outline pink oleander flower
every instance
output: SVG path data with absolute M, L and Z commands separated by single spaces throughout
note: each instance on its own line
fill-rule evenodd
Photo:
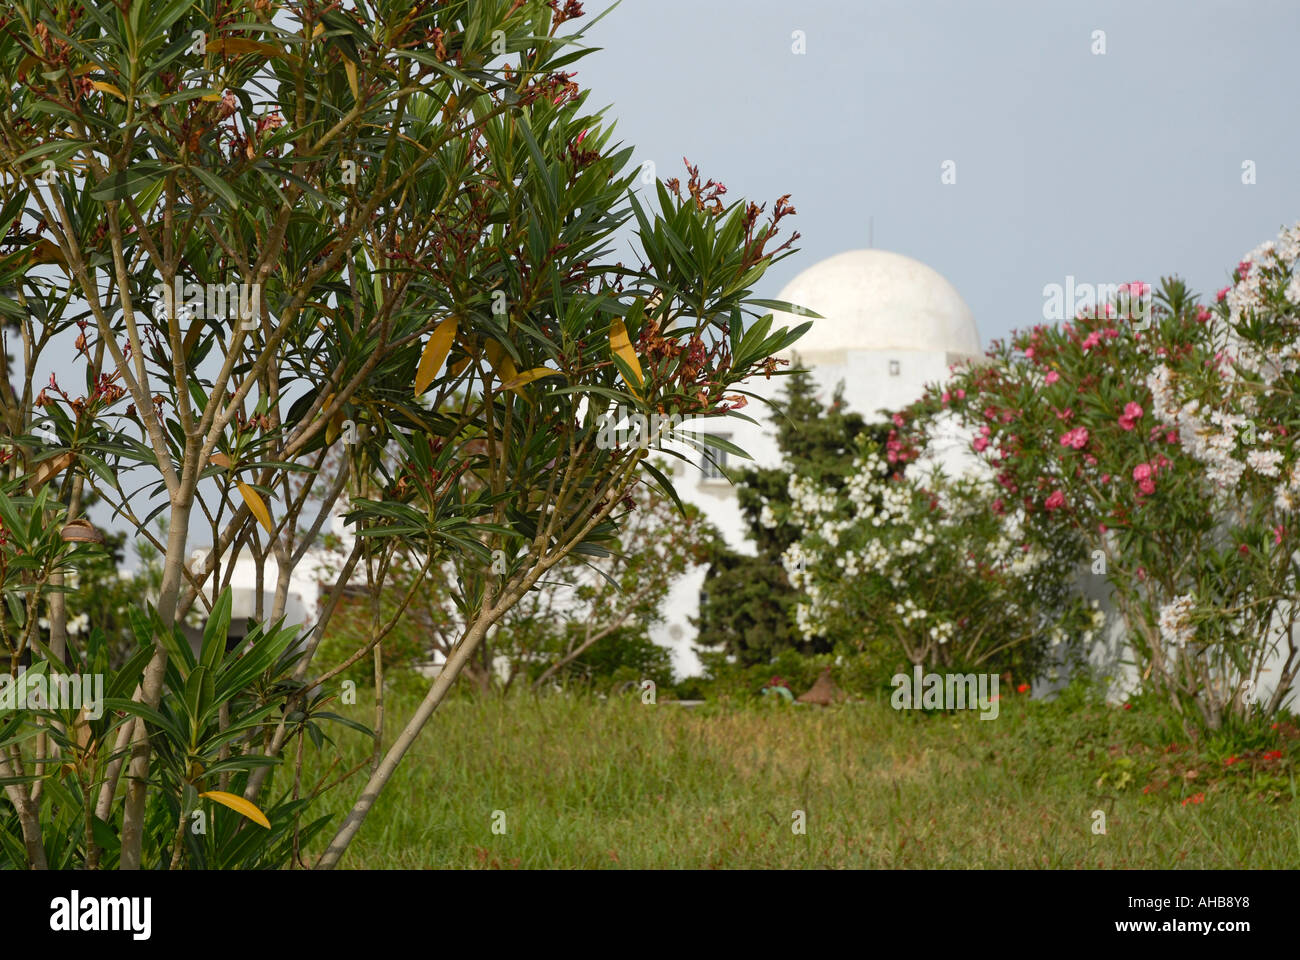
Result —
M 1065 497 L 1062 491 L 1056 489 L 1047 499 L 1044 505 L 1047 510 L 1052 511 L 1065 507 L 1066 502 Z
M 1054 370 L 1048 372 L 1045 378 L 1045 382 L 1050 385 L 1056 382 L 1060 379 L 1059 374 Z
M 958 400 L 965 400 L 966 393 L 964 389 L 960 388 L 956 392 L 956 396 Z
M 1132 431 L 1136 425 L 1136 421 L 1142 417 L 1144 413 L 1143 408 L 1138 404 L 1134 402 L 1128 402 L 1125 407 L 1123 413 L 1118 420 L 1120 427 L 1126 431 Z
M 1087 445 L 1089 438 L 1089 433 L 1087 428 L 1081 426 L 1070 430 L 1061 436 L 1059 441 L 1062 446 L 1070 447 L 1076 450 L 1080 450 Z
M 1004 501 L 1000 496 L 993 501 L 991 505 L 992 512 L 993 512 L 997 515 L 1002 515 L 1005 511 L 1005 506 Z
M 1097 331 L 1091 331 L 1081 344 L 1083 350 L 1087 351 L 1099 345 L 1101 341 L 1101 334 Z
M 973 447 L 976 452 L 982 452 L 989 446 L 989 438 L 982 436 L 975 438 L 973 443 Z
M 1217 292 L 1216 297 L 1217 302 L 1223 302 L 1226 298 L 1227 294 L 1231 287 L 1225 287 Z
M 1035 348 L 1032 346 L 1025 348 L 1024 352 L 1026 357 L 1032 359 L 1035 355 Z
M 1133 469 L 1133 479 L 1137 484 L 1140 492 L 1144 495 L 1150 495 L 1154 494 L 1156 489 L 1153 477 L 1154 473 L 1152 465 L 1144 462 Z
M 1212 316 L 1211 312 L 1203 306 L 1198 308 L 1198 311 L 1196 317 L 1197 322 L 1204 324 L 1210 320 Z
M 945 391 L 941 397 L 941 403 L 946 406 L 950 402 L 951 396 L 950 392 Z

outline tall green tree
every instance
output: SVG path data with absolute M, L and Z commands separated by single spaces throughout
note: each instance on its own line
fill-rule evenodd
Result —
M 686 418 L 732 415 L 732 391 L 803 331 L 777 328 L 752 287 L 795 238 L 775 242 L 787 205 L 723 204 L 724 186 L 691 175 L 635 194 L 641 169 L 568 71 L 589 49 L 573 26 L 582 5 L 538 0 L 365 0 L 351 5 L 267 0 L 19 0 L 0 11 L 0 308 L 6 339 L 21 342 L 20 367 L 0 385 L 6 448 L 0 485 L 0 583 L 10 620 L 0 633 L 12 666 L 35 644 L 38 606 L 49 599 L 52 641 L 39 651 L 54 670 L 97 662 L 66 634 L 62 578 L 94 544 L 66 535 L 92 491 L 160 554 L 158 603 L 134 624 L 141 651 L 111 676 L 112 708 L 98 718 L 22 715 L 0 719 L 0 776 L 21 840 L 5 848 L 31 865 L 229 865 L 233 849 L 258 866 L 301 851 L 305 797 L 298 779 L 305 736 L 319 746 L 320 699 L 337 693 L 342 669 L 376 652 L 392 625 L 381 622 L 343 664 L 315 662 L 324 626 L 359 568 L 381 585 L 400 551 L 426 566 L 455 564 L 459 639 L 414 715 L 392 737 L 375 716 L 376 753 L 365 786 L 317 865 L 336 866 L 397 766 L 489 631 L 557 563 L 617 536 L 616 507 L 638 483 L 667 483 L 637 449 L 601 444 L 598 425 L 609 405 Z M 326 593 L 322 617 L 303 637 L 283 621 L 291 578 L 343 494 L 356 545 Z M 257 571 L 255 623 L 244 658 L 224 653 L 231 571 L 242 557 Z M 210 813 L 266 821 L 271 844 L 203 845 L 184 828 L 205 800 Z M 196 604 L 212 617 L 199 658 L 178 638 L 177 625 Z M 46 382 L 53 352 L 76 359 L 77 383 Z M 612 254 L 623 225 L 635 228 L 634 268 Z M 206 526 L 212 551 L 194 558 L 190 527 Z M 38 415 L 53 420 L 54 440 L 34 436 Z

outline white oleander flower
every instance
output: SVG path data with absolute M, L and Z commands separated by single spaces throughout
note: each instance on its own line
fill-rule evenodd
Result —
M 1195 636 L 1195 628 L 1190 622 L 1190 615 L 1195 605 L 1192 595 L 1186 594 L 1177 597 L 1169 603 L 1161 607 L 1158 620 L 1161 637 L 1167 642 L 1176 644 L 1180 648 L 1184 648 L 1187 642 Z

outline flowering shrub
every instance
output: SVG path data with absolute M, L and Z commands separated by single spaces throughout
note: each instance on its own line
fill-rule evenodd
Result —
M 1293 230 L 1247 256 L 1212 310 L 1203 306 L 1177 280 L 1166 280 L 1146 321 L 1120 319 L 1111 303 L 1057 327 L 1039 326 L 992 345 L 988 363 L 962 369 L 949 384 L 934 387 L 904 416 L 906 445 L 922 448 L 938 416 L 956 418 L 974 436 L 973 451 L 994 470 L 1000 494 L 986 506 L 995 515 L 1015 506 L 1024 513 L 1029 541 L 1072 555 L 1108 581 L 1143 683 L 1205 726 L 1217 729 L 1228 715 L 1245 716 L 1262 671 L 1281 644 L 1285 646 L 1279 685 L 1262 707 L 1270 715 L 1280 707 L 1297 669 L 1290 598 L 1295 593 L 1294 522 L 1287 522 L 1297 495 L 1294 404 L 1300 286 L 1294 275 L 1300 232 Z M 1122 292 L 1145 298 L 1148 285 L 1131 284 Z
M 989 476 L 948 477 L 935 465 L 915 462 L 900 472 L 889 465 L 914 459 L 915 450 L 892 434 L 883 454 L 870 442 L 863 442 L 847 482 L 841 490 L 794 475 L 789 480 L 790 505 L 784 517 L 771 516 L 772 524 L 783 519 L 803 531 L 782 557 L 791 583 L 806 593 L 797 610 L 798 626 L 805 635 L 824 634 L 865 647 L 902 654 L 912 664 L 995 667 L 1030 676 L 1041 671 L 1046 651 L 1081 633 L 1088 640 L 1101 617 L 1068 591 L 1069 561 L 1056 550 L 1025 540 L 1020 510 L 989 511 L 996 490 Z

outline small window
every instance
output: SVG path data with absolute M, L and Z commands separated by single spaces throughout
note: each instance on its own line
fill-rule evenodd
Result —
M 726 451 L 713 446 L 707 446 L 705 451 L 701 455 L 701 466 L 704 480 L 718 479 L 727 479 L 723 471 L 728 465 L 728 455 Z M 731 434 L 718 433 L 717 437 L 722 440 L 731 441 Z
M 900 365 L 898 360 L 891 359 L 889 362 L 889 376 L 898 376 L 900 372 Z

